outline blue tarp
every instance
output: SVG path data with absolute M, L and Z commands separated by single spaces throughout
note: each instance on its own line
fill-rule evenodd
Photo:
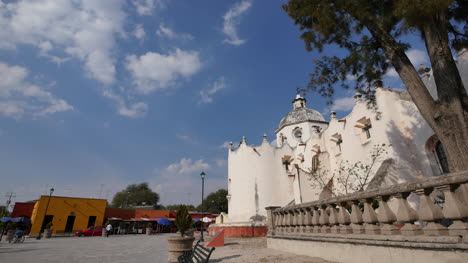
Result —
M 199 219 L 193 219 L 194 222 L 199 222 L 201 220 Z
M 161 225 L 170 225 L 172 222 L 169 220 L 165 218 L 161 218 L 157 220 L 157 223 Z
M 4 217 L 0 219 L 1 222 L 13 222 L 29 224 L 31 222 L 29 218 L 25 217 L 20 217 L 14 218 L 8 217 Z

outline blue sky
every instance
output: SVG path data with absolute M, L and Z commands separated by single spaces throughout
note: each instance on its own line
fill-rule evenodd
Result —
M 159 193 L 163 204 L 182 203 L 200 204 L 200 171 L 207 173 L 206 188 L 208 193 L 227 186 L 227 141 L 238 143 L 244 134 L 250 144 L 259 144 L 265 132 L 271 142 L 280 119 L 290 110 L 296 88 L 304 87 L 313 68 L 311 60 L 319 54 L 305 51 L 299 30 L 281 9 L 281 1 L 239 0 L 225 1 L 213 0 L 199 1 L 177 0 L 72 0 L 68 1 L 42 0 L 0 1 L 0 131 L 1 199 L 8 192 L 16 192 L 16 201 L 34 200 L 54 186 L 54 195 L 110 198 L 130 183 L 149 182 L 152 189 Z M 352 106 L 352 91 L 339 91 L 335 106 L 326 106 L 325 100 L 313 93 L 307 94 L 308 106 L 327 115 L 331 107 L 343 116 Z M 414 64 L 428 63 L 416 48 L 410 51 Z M 396 88 L 402 88 L 391 72 L 388 77 Z

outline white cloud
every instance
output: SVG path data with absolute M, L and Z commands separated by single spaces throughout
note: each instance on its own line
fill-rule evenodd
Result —
M 182 175 L 186 175 L 194 173 L 200 173 L 201 171 L 205 171 L 210 169 L 212 167 L 202 159 L 196 161 L 192 161 L 192 159 L 188 158 L 189 159 L 183 158 L 180 161 L 175 163 L 171 164 L 164 169 L 163 174 L 164 176 L 168 177 Z
M 20 118 L 26 114 L 30 114 L 34 116 L 44 116 L 63 111 L 73 110 L 72 106 L 68 104 L 65 100 L 56 98 L 53 94 L 41 87 L 28 82 L 27 79 L 29 73 L 27 69 L 19 66 L 11 66 L 0 61 L 0 114 L 13 118 Z
M 355 104 L 355 99 L 351 97 L 347 97 L 345 98 L 341 98 L 334 100 L 332 107 L 331 105 L 331 110 L 334 111 L 351 111 Z
M 199 142 L 190 136 L 186 135 L 177 134 L 176 137 L 181 140 L 187 142 L 191 144 L 198 144 Z
M 137 24 L 133 32 L 133 35 L 137 38 L 141 40 L 144 39 L 146 34 L 144 30 L 143 25 L 139 24 Z
M 171 39 L 189 40 L 193 40 L 194 38 L 192 35 L 188 34 L 180 33 L 176 33 L 171 29 L 161 24 L 158 29 L 157 28 L 156 34 L 161 37 L 165 37 Z
M 416 49 L 411 49 L 406 52 L 406 54 L 413 65 L 416 69 L 419 69 L 419 64 L 423 64 L 430 67 L 429 63 L 430 65 L 429 59 L 427 55 L 424 51 Z M 391 67 L 384 76 L 391 77 L 399 77 L 398 73 L 397 73 L 393 67 Z
M 143 16 L 144 15 L 151 15 L 156 7 L 161 8 L 165 7 L 166 0 L 132 0 L 132 2 L 135 7 L 138 14 Z
M 139 102 L 133 103 L 129 107 L 123 97 L 117 94 L 111 89 L 107 88 L 103 88 L 102 92 L 104 97 L 106 97 L 110 99 L 116 103 L 118 112 L 120 115 L 132 118 L 138 118 L 146 116 L 146 115 L 148 111 L 148 105 L 142 102 Z
M 222 148 L 227 149 L 230 147 L 231 142 L 225 141 L 226 142 L 222 142 L 224 143 L 218 147 Z
M 214 82 L 212 88 L 207 90 L 201 90 L 200 93 L 200 99 L 199 103 L 209 103 L 213 102 L 213 98 L 211 96 L 215 94 L 226 87 L 224 76 L 223 76 L 218 79 L 218 80 Z
M 220 159 L 216 160 L 216 163 L 217 167 L 226 167 L 228 163 L 228 161 L 224 159 Z
M 65 0 L 61 1 L 51 0 L 24 0 L 7 4 L 0 2 L 0 48 L 16 48 L 16 44 L 27 44 L 37 47 L 40 55 L 45 56 L 58 64 L 71 57 L 76 58 L 84 62 L 84 67 L 90 77 L 106 84 L 112 84 L 115 80 L 115 71 L 114 60 L 111 55 L 114 44 L 114 34 L 123 32 L 123 24 L 126 16 L 121 9 L 124 0 L 101 0 L 97 1 L 85 0 Z
M 137 91 L 144 94 L 150 93 L 158 89 L 164 89 L 176 85 L 178 80 L 189 78 L 201 69 L 201 63 L 199 57 L 199 53 L 194 51 L 184 51 L 176 48 L 175 52 L 168 53 L 167 55 L 153 52 L 149 52 L 139 57 L 132 55 L 126 57 L 126 67 L 130 72 L 132 76 L 134 84 L 137 86 Z
M 223 33 L 225 33 L 227 37 L 224 42 L 234 45 L 240 45 L 244 44 L 247 40 L 240 39 L 237 32 L 238 31 L 236 27 L 240 24 L 240 16 L 250 8 L 252 4 L 252 0 L 244 0 L 244 1 L 234 4 L 223 17 L 224 18 Z

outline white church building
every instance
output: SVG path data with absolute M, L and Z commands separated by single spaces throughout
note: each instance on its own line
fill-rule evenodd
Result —
M 350 192 L 357 185 L 351 185 L 344 180 L 349 173 L 356 173 L 365 183 L 360 185 L 365 189 L 405 182 L 449 172 L 443 148 L 432 130 L 420 114 L 407 91 L 396 91 L 384 88 L 376 88 L 377 110 L 370 109 L 360 95 L 355 95 L 355 105 L 347 116 L 338 116 L 333 111 L 326 120 L 319 112 L 308 107 L 306 99 L 297 94 L 292 103 L 292 110 L 281 119 L 276 130 L 276 143 L 269 143 L 265 135 L 261 145 L 250 145 L 244 136 L 238 148 L 230 147 L 228 155 L 228 215 L 222 215 L 210 229 L 210 232 L 233 227 L 237 231 L 227 231 L 226 236 L 246 235 L 255 228 L 265 228 L 266 207 L 301 203 L 329 197 L 334 194 Z M 468 87 L 468 50 L 463 50 L 458 56 L 458 65 L 465 87 Z M 437 96 L 431 72 L 420 75 L 433 96 Z M 260 230 L 255 237 L 267 231 Z M 353 168 L 354 164 L 360 167 Z

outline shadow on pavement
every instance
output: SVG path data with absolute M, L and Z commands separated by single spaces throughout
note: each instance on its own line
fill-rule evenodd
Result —
M 237 258 L 241 256 L 242 255 L 231 255 L 233 256 L 228 256 L 220 258 L 210 260 L 210 262 L 222 262 L 224 260 L 235 258 Z

